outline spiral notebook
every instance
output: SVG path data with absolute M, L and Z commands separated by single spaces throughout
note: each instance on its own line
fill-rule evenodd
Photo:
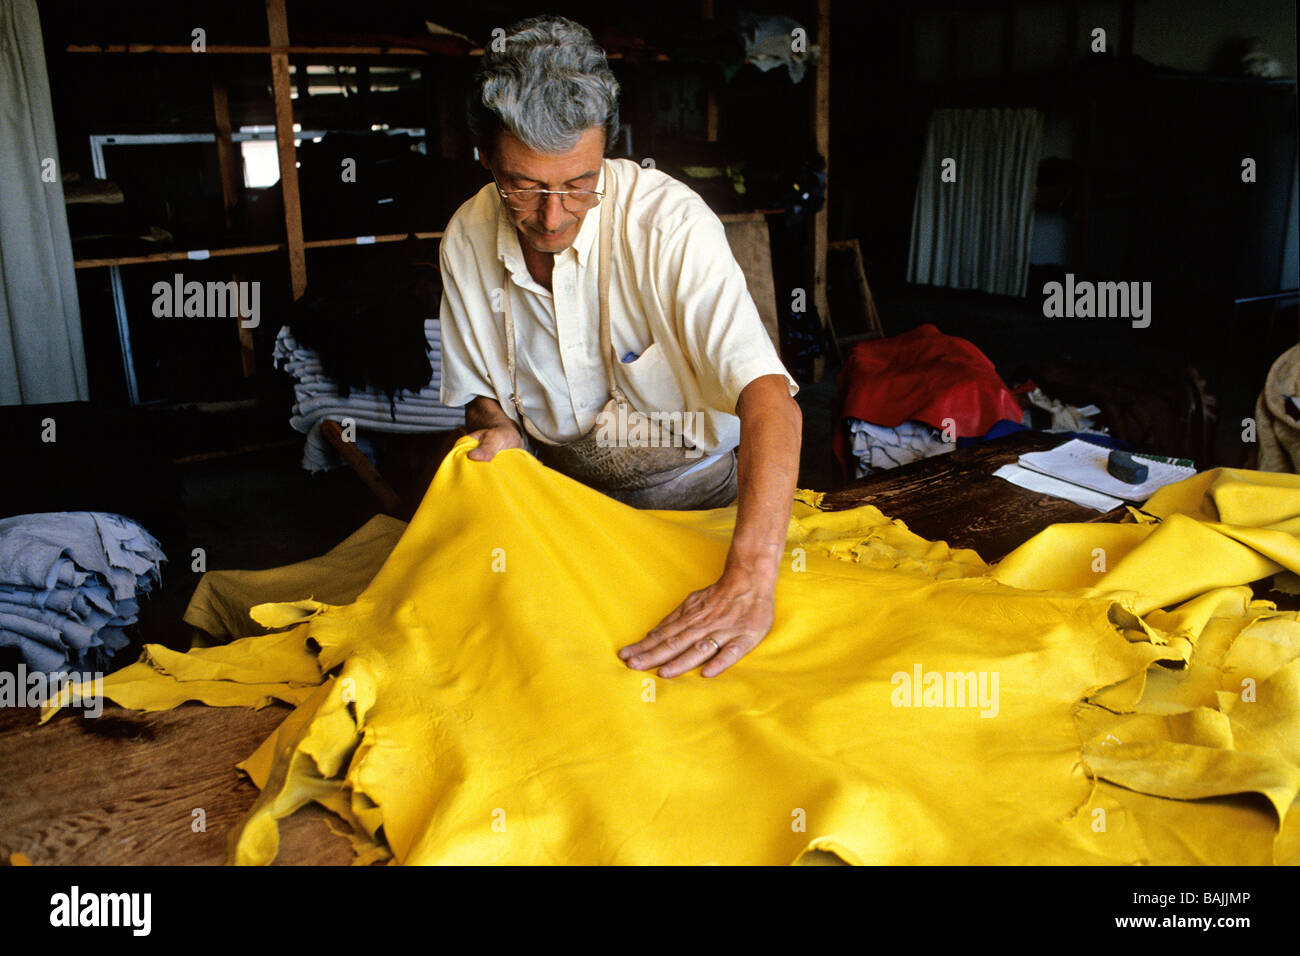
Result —
M 1113 477 L 1107 470 L 1107 461 L 1111 449 L 1077 439 L 1072 440 L 1050 451 L 1027 453 L 1019 457 L 1019 463 L 1024 467 L 1112 497 L 1134 502 L 1143 502 L 1161 487 L 1183 480 L 1196 474 L 1196 469 L 1187 460 L 1174 460 L 1134 452 L 1133 457 L 1148 467 L 1148 478 L 1140 484 L 1128 484 Z

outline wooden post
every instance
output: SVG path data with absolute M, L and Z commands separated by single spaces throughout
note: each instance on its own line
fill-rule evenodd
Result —
M 274 52 L 270 55 L 278 151 L 291 280 L 292 294 L 295 300 L 305 292 L 307 282 L 296 159 L 288 53 Z M 289 47 L 289 38 L 284 0 L 266 0 L 269 40 L 272 47 Z
M 814 274 L 813 301 L 837 355 L 839 350 L 831 320 L 827 291 L 828 223 L 830 169 L 829 157 L 830 93 L 830 49 L 831 43 L 830 0 L 818 0 L 817 41 L 820 53 L 813 78 L 813 135 L 816 148 L 825 160 L 827 180 L 826 200 L 821 210 L 814 217 L 811 241 L 812 261 Z M 822 363 L 818 363 L 816 378 L 820 379 Z
M 402 513 L 402 503 L 399 495 L 356 446 L 355 442 L 346 440 L 339 423 L 331 419 L 325 419 L 321 424 L 321 434 L 362 480 L 378 500 L 384 513 L 397 517 Z
M 863 336 L 846 336 L 846 338 L 879 338 L 885 336 L 867 278 L 859 240 L 854 238 L 852 239 L 832 241 L 827 245 L 830 251 L 848 251 L 853 257 L 852 267 L 856 272 L 857 282 L 866 320 L 867 334 Z
M 214 124 L 222 193 L 224 227 L 228 232 L 233 224 L 233 211 L 237 205 L 241 188 L 240 165 L 233 143 L 227 88 L 223 80 L 215 75 L 212 82 Z M 256 373 L 256 362 L 253 331 L 245 327 L 241 317 L 235 319 L 240 349 L 241 368 L 244 378 L 250 377 Z M 231 272 L 231 280 L 237 283 L 241 281 L 241 275 L 237 272 Z
M 232 213 L 238 202 L 241 184 L 240 179 L 240 167 L 233 143 L 227 90 L 224 80 L 214 76 L 212 83 L 214 126 L 221 184 L 224 221 L 224 226 L 228 231 L 232 226 Z

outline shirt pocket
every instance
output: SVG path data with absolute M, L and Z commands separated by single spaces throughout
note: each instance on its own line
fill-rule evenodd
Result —
M 632 362 L 616 364 L 615 379 L 623 389 L 635 410 L 648 414 L 655 412 L 686 412 L 684 396 L 676 378 L 672 365 L 659 343 L 653 343 Z

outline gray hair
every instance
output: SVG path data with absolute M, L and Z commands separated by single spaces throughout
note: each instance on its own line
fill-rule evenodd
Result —
M 508 131 L 531 150 L 551 154 L 568 152 L 587 129 L 600 126 L 605 132 L 605 153 L 615 143 L 619 128 L 618 85 L 604 53 L 587 28 L 565 17 L 536 15 L 507 27 L 505 37 L 488 43 L 481 68 L 472 85 L 466 108 L 470 131 L 481 152 L 490 155 L 502 130 Z

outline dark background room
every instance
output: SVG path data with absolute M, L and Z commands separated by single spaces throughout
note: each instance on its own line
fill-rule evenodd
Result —
M 854 412 L 851 386 L 865 350 L 937 331 L 987 357 L 989 376 L 1016 410 L 991 431 L 957 435 L 957 450 L 988 448 L 987 470 L 1075 435 L 1205 468 L 1297 468 L 1261 460 L 1254 429 L 1268 390 L 1300 338 L 1297 222 L 1296 6 L 1287 0 L 918 0 L 904 4 L 837 0 L 668 0 L 651 4 L 477 2 L 469 5 L 395 0 L 356 3 L 276 2 L 38 0 L 57 151 L 75 277 L 69 315 L 80 315 L 86 395 L 53 399 L 26 383 L 0 411 L 7 452 L 0 517 L 86 510 L 128 516 L 157 539 L 167 563 L 115 650 L 118 667 L 151 642 L 180 650 L 217 639 L 181 619 L 205 571 L 273 569 L 322 555 L 381 513 L 408 521 L 466 419 L 435 401 L 439 351 L 428 321 L 440 313 L 439 239 L 452 214 L 492 179 L 478 161 L 466 122 L 465 97 L 493 29 L 538 12 L 563 13 L 590 28 L 620 83 L 620 137 L 605 154 L 653 166 L 692 187 L 722 220 L 783 364 L 801 385 L 802 439 L 798 487 L 823 492 L 836 508 L 871 502 L 918 533 L 997 560 L 1032 534 L 1025 521 L 1092 520 L 1022 488 L 984 509 L 985 485 L 931 492 L 954 437 L 931 425 L 880 452 Z M 182 298 L 155 290 L 183 280 L 256 286 L 258 316 L 169 314 Z M 1114 283 L 1132 288 L 1131 316 L 1052 309 L 1050 291 Z M 775 23 L 803 28 L 813 52 L 759 65 L 748 44 Z M 311 391 L 304 369 L 366 405 L 359 439 L 340 430 L 335 391 Z M 963 197 L 943 175 L 949 157 Z

